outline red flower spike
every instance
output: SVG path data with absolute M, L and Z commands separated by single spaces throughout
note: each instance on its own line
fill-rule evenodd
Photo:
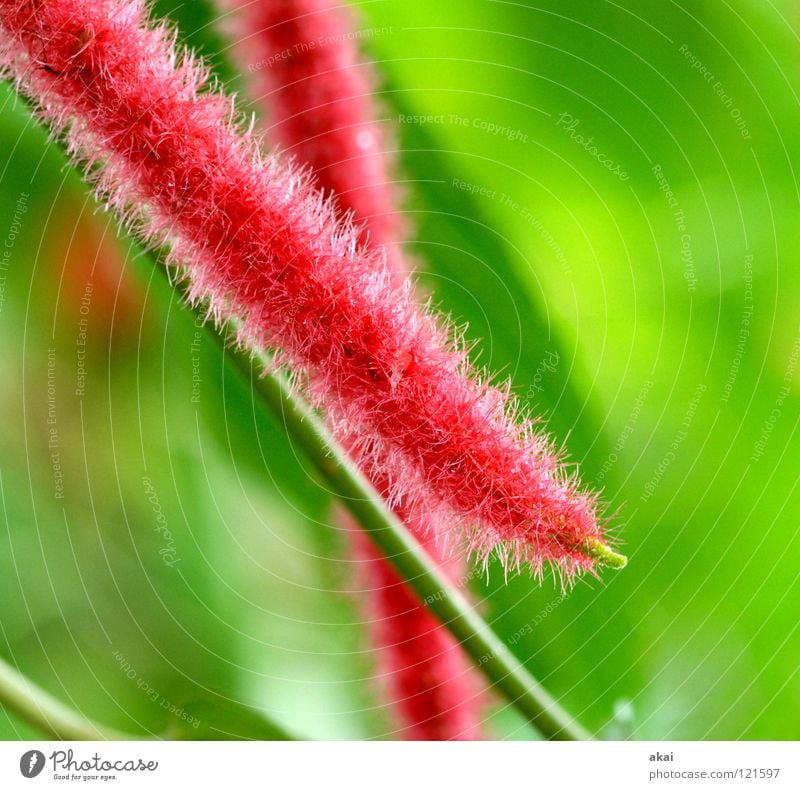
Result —
M 369 596 L 368 626 L 377 650 L 377 662 L 381 679 L 404 725 L 402 736 L 410 740 L 473 740 L 482 738 L 480 715 L 486 701 L 484 686 L 475 675 L 460 646 L 443 626 L 418 600 L 392 567 L 357 526 L 352 525 L 356 554 L 363 564 L 360 573 L 365 589 Z M 449 561 L 443 557 L 432 536 L 422 545 L 437 561 L 441 569 L 456 582 L 463 570 L 461 559 L 455 556 Z
M 250 77 L 252 98 L 260 103 L 270 124 L 269 136 L 300 162 L 310 165 L 319 186 L 353 216 L 362 231 L 360 239 L 374 246 L 394 245 L 405 236 L 405 222 L 397 210 L 401 197 L 393 179 L 394 163 L 387 153 L 389 146 L 387 125 L 378 122 L 379 108 L 374 96 L 378 81 L 370 65 L 363 60 L 356 42 L 354 10 L 335 0 L 225 0 L 225 5 L 235 9 L 232 32 L 238 43 L 235 50 L 244 73 Z M 400 256 L 394 246 L 391 253 Z
M 402 494 L 405 507 L 417 509 L 418 491 L 427 491 L 440 502 L 436 533 L 455 530 L 468 535 L 469 547 L 485 559 L 494 551 L 512 568 L 526 563 L 538 574 L 549 561 L 569 579 L 600 562 L 622 563 L 603 543 L 593 497 L 583 492 L 561 466 L 548 440 L 526 418 L 517 422 L 507 386 L 498 390 L 473 372 L 465 352 L 442 321 L 414 301 L 410 285 L 394 283 L 381 256 L 360 246 L 355 228 L 337 220 L 333 210 L 308 184 L 308 176 L 273 157 L 263 159 L 255 142 L 233 124 L 230 100 L 204 90 L 207 76 L 188 56 L 180 57 L 168 30 L 150 24 L 141 0 L 0 0 L 2 62 L 23 92 L 38 102 L 41 116 L 62 134 L 108 203 L 135 224 L 146 239 L 171 245 L 171 263 L 186 267 L 194 301 L 206 300 L 212 316 L 240 318 L 242 344 L 280 347 L 283 359 L 307 377 L 307 392 L 315 404 L 325 408 L 338 436 L 357 451 L 359 464 L 373 474 L 393 470 L 391 499 Z
M 271 123 L 267 135 L 309 166 L 320 189 L 332 196 L 339 208 L 349 213 L 360 230 L 360 237 L 376 246 L 387 245 L 387 263 L 400 283 L 408 275 L 407 266 L 399 246 L 404 236 L 405 224 L 396 210 L 400 199 L 391 179 L 395 164 L 387 152 L 385 129 L 377 123 L 378 110 L 372 94 L 378 81 L 368 64 L 364 63 L 354 42 L 354 15 L 347 7 L 328 0 L 258 0 L 240 3 L 228 0 L 233 13 L 233 34 L 240 43 L 235 47 L 243 72 L 253 74 L 254 98 L 261 103 Z M 403 734 L 410 739 L 443 740 L 479 738 L 483 696 L 472 667 L 455 639 L 422 605 L 344 511 L 336 509 L 336 518 L 352 532 L 355 553 L 361 563 L 360 576 L 367 591 L 368 631 L 377 649 L 377 667 L 387 693 L 404 725 Z M 405 514 L 401 497 L 393 509 L 420 541 L 437 565 L 454 581 L 466 575 L 466 558 L 451 553 L 437 538 L 424 516 Z M 392 482 L 371 479 L 381 493 L 393 489 Z

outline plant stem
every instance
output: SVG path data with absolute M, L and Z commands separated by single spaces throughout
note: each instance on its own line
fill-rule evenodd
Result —
M 558 740 L 583 740 L 591 738 L 590 734 L 574 720 L 525 668 L 461 594 L 453 587 L 407 530 L 403 523 L 389 510 L 379 493 L 350 461 L 344 448 L 333 438 L 316 413 L 289 385 L 285 376 L 279 373 L 260 375 L 255 371 L 251 355 L 225 347 L 223 336 L 213 332 L 228 363 L 242 375 L 266 407 L 281 421 L 290 437 L 299 444 L 332 491 L 366 531 L 377 547 L 421 600 L 453 635 L 496 691 L 502 694 L 546 738 Z M 263 354 L 255 357 L 268 370 L 269 359 Z
M 0 660 L 0 704 L 52 738 L 62 740 L 135 740 L 137 736 L 101 725 L 81 715 L 35 684 L 4 661 Z
M 566 740 L 587 740 L 591 735 L 569 716 L 518 660 L 459 592 L 452 587 L 362 474 L 349 461 L 345 450 L 334 440 L 313 410 L 297 393 L 293 393 L 282 374 L 253 377 L 253 364 L 248 353 L 226 349 L 223 337 L 209 326 L 207 333 L 221 347 L 226 359 L 259 394 L 261 402 L 283 423 L 289 435 L 303 447 L 307 455 L 334 492 L 424 604 L 431 610 L 456 639 L 496 690 L 503 695 L 547 738 Z M 99 725 L 79 715 L 11 668 L 0 662 L 0 702 L 46 733 L 65 739 L 129 739 L 137 737 Z M 145 253 L 157 270 L 168 279 L 166 267 L 158 263 L 155 253 Z M 607 546 L 602 552 L 595 546 L 589 548 L 611 560 L 608 564 L 619 567 Z M 262 365 L 268 360 L 261 354 Z
M 582 740 L 592 738 L 590 734 L 571 718 L 516 658 L 510 650 L 439 570 L 365 477 L 350 461 L 346 450 L 333 438 L 316 413 L 298 394 L 293 392 L 282 374 L 254 375 L 252 358 L 243 352 L 226 348 L 221 334 L 211 332 L 222 351 L 227 364 L 235 368 L 261 397 L 262 403 L 282 422 L 290 437 L 300 445 L 328 485 L 420 599 L 438 618 L 457 640 L 494 687 L 508 699 L 546 738 L 568 740 Z M 600 564 L 617 569 L 623 568 L 628 560 L 600 541 L 593 541 L 582 549 Z M 267 360 L 262 354 L 260 361 L 264 368 Z M 228 71 L 236 71 L 225 61 Z

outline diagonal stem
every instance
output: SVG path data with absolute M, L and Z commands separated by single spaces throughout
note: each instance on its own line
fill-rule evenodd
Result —
M 290 385 L 282 373 L 262 373 L 271 367 L 267 354 L 255 355 L 263 371 L 255 370 L 254 359 L 249 353 L 229 348 L 221 334 L 211 331 L 229 366 L 238 372 L 258 396 L 261 403 L 282 423 L 289 436 L 301 447 L 331 490 L 365 530 L 376 546 L 420 599 L 458 641 L 496 691 L 502 694 L 545 738 L 561 740 L 583 740 L 591 738 L 590 734 L 572 718 L 531 674 L 435 565 L 367 479 L 350 461 L 346 451 L 332 436 L 318 415 Z M 234 336 L 236 327 L 230 323 L 227 328 Z
M 101 725 L 75 711 L 34 683 L 6 662 L 0 660 L 0 704 L 52 738 L 64 740 L 136 740 L 137 736 Z
M 273 374 L 254 378 L 251 359 L 240 352 L 225 355 L 248 380 L 269 410 L 280 419 L 291 438 L 299 444 L 326 482 L 417 596 L 437 617 L 452 634 L 498 692 L 502 693 L 546 738 L 583 741 L 591 736 L 570 717 L 524 667 L 460 593 L 449 582 L 432 562 L 397 517 L 387 508 L 380 495 L 348 459 L 345 451 L 331 436 L 317 415 L 289 386 L 283 374 Z

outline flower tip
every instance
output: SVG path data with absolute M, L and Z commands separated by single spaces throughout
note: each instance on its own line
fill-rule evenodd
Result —
M 594 560 L 600 565 L 619 570 L 623 569 L 627 564 L 627 557 L 614 551 L 606 544 L 595 538 L 590 538 L 586 544 L 586 554 Z

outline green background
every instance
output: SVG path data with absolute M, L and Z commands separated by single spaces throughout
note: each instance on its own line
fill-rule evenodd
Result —
M 606 736 L 645 739 L 790 739 L 800 737 L 798 471 L 800 414 L 798 216 L 800 28 L 794 3 L 720 2 L 431 2 L 376 0 L 360 3 L 364 47 L 383 75 L 382 118 L 395 129 L 421 287 L 466 329 L 480 363 L 513 379 L 515 390 L 566 447 L 588 484 L 602 488 L 611 527 L 631 559 L 627 569 L 578 584 L 564 602 L 552 577 L 540 585 L 524 574 L 505 583 L 501 567 L 472 580 L 471 590 L 486 618 L 533 672 L 585 726 Z M 0 280 L 0 340 L 2 348 L 0 459 L 0 654 L 58 697 L 103 722 L 140 733 L 160 731 L 177 716 L 190 735 L 196 711 L 206 737 L 269 735 L 238 706 L 263 712 L 302 736 L 328 738 L 397 737 L 396 725 L 375 687 L 361 604 L 346 542 L 331 521 L 329 495 L 277 424 L 263 414 L 186 308 L 98 208 L 62 156 L 6 85 L 0 94 L 0 235 L 7 241 L 19 196 L 30 195 Z M 208 33 L 208 8 L 191 2 L 175 13 L 186 39 L 218 64 L 225 61 L 224 40 Z M 496 737 L 533 737 L 518 715 L 496 698 L 487 712 L 487 726 Z M 0 710 L 0 738 L 36 737 L 36 732 Z M 56 427 L 65 498 L 57 499 L 48 427 Z M 86 391 L 76 396 L 82 318 L 86 319 Z M 659 165 L 686 226 L 681 230 L 655 171 Z M 599 156 L 620 164 L 625 181 L 603 166 Z M 445 116 L 428 124 L 403 122 L 417 115 Z M 453 186 L 454 179 L 484 190 L 475 196 Z M 597 156 L 574 137 L 591 138 Z M 233 89 L 242 81 L 222 69 Z M 170 532 L 157 531 L 160 512 Z

